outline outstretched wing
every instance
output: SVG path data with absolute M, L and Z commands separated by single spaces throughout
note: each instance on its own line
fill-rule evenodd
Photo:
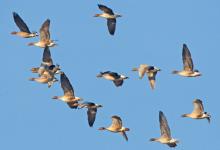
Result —
M 113 10 L 104 5 L 98 4 L 99 9 L 103 11 L 108 14 L 113 15 L 114 15 L 113 11 L 111 11 Z
M 72 86 L 69 80 L 63 71 L 61 74 L 60 81 L 61 79 L 61 86 L 64 92 L 64 95 L 69 95 L 74 96 L 74 91 Z
M 126 139 L 124 140 L 128 141 L 128 138 L 125 131 L 119 133 L 123 135 L 122 136 Z
M 147 65 L 145 64 L 141 64 L 138 70 L 139 74 L 139 78 L 142 79 L 144 75 L 147 70 Z
M 122 121 L 120 117 L 116 116 L 112 116 L 112 123 L 110 127 L 111 128 L 116 129 L 114 130 L 118 130 L 122 128 Z
M 19 15 L 15 12 L 13 12 L 13 17 L 16 24 L 20 30 L 20 31 L 24 32 L 31 33 L 29 30 L 28 26 L 26 24 Z
M 116 19 L 112 18 L 113 19 L 107 19 L 107 24 L 109 32 L 111 35 L 114 35 L 116 27 Z
M 49 29 L 50 25 L 50 21 L 48 18 L 42 25 L 40 29 L 40 40 L 42 41 L 51 39 L 50 38 L 50 34 Z
M 92 127 L 96 118 L 97 108 L 88 108 L 87 114 L 89 126 Z
M 48 66 L 54 65 L 53 64 L 53 59 L 52 61 L 50 50 L 48 46 L 46 46 L 43 53 L 42 64 Z
M 204 109 L 202 101 L 199 99 L 197 99 L 193 101 L 194 108 L 193 113 L 200 115 L 202 115 L 204 111 Z
M 184 68 L 184 70 L 189 71 L 193 71 L 193 62 L 191 56 L 191 54 L 186 44 L 183 44 L 182 56 Z
M 162 111 L 160 111 L 159 114 L 159 120 L 160 124 L 161 136 L 169 138 L 171 138 L 170 128 L 169 128 L 167 120 Z
M 116 87 L 122 86 L 123 82 L 123 80 L 121 79 L 117 79 L 112 82 L 114 83 Z

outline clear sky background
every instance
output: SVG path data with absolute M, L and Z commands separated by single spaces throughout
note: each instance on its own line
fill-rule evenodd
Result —
M 1 36 L 0 44 L 1 52 L 1 61 L 0 120 L 0 150 L 44 150 L 49 149 L 58 150 L 63 149 L 67 150 L 78 149 L 84 150 L 91 149 L 115 150 L 120 149 L 132 150 L 137 149 L 169 149 L 168 146 L 153 142 L 149 142 L 150 138 L 160 136 L 158 116 L 159 109 L 164 112 L 168 120 L 173 137 L 181 140 L 176 149 L 196 150 L 194 149 L 206 150 L 211 149 L 215 150 L 219 148 L 220 118 L 219 86 L 220 24 L 220 0 L 186 0 L 182 1 L 172 0 L 128 0 L 124 1 L 114 0 L 104 0 L 100 1 L 90 0 L 57 1 L 33 0 L 11 0 L 1 2 L 0 8 Z M 28 78 L 38 76 L 29 71 L 31 67 L 39 66 L 41 62 L 43 49 L 27 46 L 28 42 L 38 41 L 38 38 L 26 39 L 10 35 L 10 32 L 18 30 L 13 20 L 12 11 L 17 12 L 28 25 L 31 31 L 38 31 L 41 25 L 48 17 L 51 21 L 51 38 L 58 40 L 58 46 L 50 49 L 54 62 L 60 64 L 63 70 L 69 78 L 75 90 L 76 96 L 82 97 L 86 100 L 101 104 L 105 107 L 98 110 L 97 117 L 93 128 L 88 127 L 86 110 L 71 110 L 64 102 L 51 100 L 52 96 L 64 94 L 59 83 L 54 84 L 49 90 L 46 85 L 28 81 Z M 182 43 L 187 44 L 191 52 L 195 66 L 203 75 L 197 78 L 186 78 L 171 74 L 172 70 L 182 70 Z M 102 12 L 97 8 L 98 3 L 106 5 L 113 9 L 116 13 L 120 13 L 124 16 L 118 19 L 115 36 L 110 36 L 107 30 L 106 20 L 99 18 L 94 18 L 93 15 Z M 152 92 L 146 77 L 139 81 L 137 73 L 130 70 L 142 63 L 156 66 L 163 70 L 157 74 L 156 88 Z M 191 102 L 196 98 L 202 99 L 206 111 L 212 115 L 211 124 L 204 120 L 195 120 L 179 117 L 185 113 L 190 113 L 193 107 Z M 129 141 L 125 141 L 121 135 L 97 130 L 99 127 L 111 125 L 111 115 L 118 115 L 122 118 L 124 126 L 129 127 L 131 131 L 127 133 Z M 130 77 L 121 87 L 117 88 L 110 81 L 95 78 L 97 73 L 109 70 L 124 74 Z

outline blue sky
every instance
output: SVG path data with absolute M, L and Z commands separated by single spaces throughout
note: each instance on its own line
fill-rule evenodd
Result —
M 0 48 L 2 49 L 1 60 L 2 73 L 0 80 L 2 87 L 0 91 L 1 104 L 0 108 L 0 133 L 1 149 L 9 150 L 14 149 L 22 150 L 57 149 L 83 149 L 94 148 L 107 150 L 114 149 L 124 149 L 131 150 L 135 148 L 142 149 L 170 149 L 165 145 L 148 142 L 150 138 L 159 136 L 160 132 L 159 128 L 158 111 L 161 110 L 166 114 L 173 136 L 181 141 L 175 149 L 184 149 L 191 150 L 198 149 L 202 150 L 215 149 L 219 147 L 218 138 L 220 123 L 219 116 L 220 112 L 219 105 L 219 68 L 218 63 L 219 59 L 220 21 L 220 2 L 216 0 L 192 0 L 179 1 L 173 0 L 161 1 L 157 0 L 121 1 L 116 0 L 108 1 L 83 0 L 75 1 L 48 1 L 40 0 L 31 2 L 23 0 L 3 1 L 0 6 L 1 32 Z M 60 64 L 63 70 L 69 78 L 75 90 L 76 96 L 82 97 L 87 101 L 92 101 L 103 105 L 104 107 L 99 109 L 94 127 L 90 128 L 87 122 L 86 110 L 71 110 L 64 102 L 51 100 L 51 96 L 63 94 L 59 82 L 49 89 L 46 85 L 30 82 L 28 78 L 37 76 L 29 71 L 31 67 L 38 66 L 41 61 L 43 49 L 35 47 L 28 47 L 27 43 L 38 40 L 38 38 L 24 39 L 10 35 L 10 32 L 18 30 L 12 18 L 12 11 L 17 12 L 28 25 L 31 31 L 38 31 L 41 25 L 48 17 L 51 21 L 51 38 L 58 40 L 58 46 L 51 49 L 54 62 Z M 182 70 L 182 60 L 181 56 L 183 43 L 187 44 L 193 57 L 195 68 L 200 70 L 203 76 L 196 78 L 185 78 L 171 74 L 173 69 Z M 102 12 L 97 8 L 98 3 L 111 7 L 114 11 L 124 16 L 118 19 L 115 37 L 108 34 L 105 20 L 101 18 L 94 18 L 93 15 Z M 142 63 L 154 65 L 163 70 L 157 74 L 156 89 L 152 91 L 146 78 L 139 80 L 137 73 L 130 70 Z M 124 126 L 131 128 L 128 133 L 129 141 L 127 142 L 119 135 L 107 132 L 98 131 L 97 128 L 110 125 L 112 115 L 118 115 L 122 118 Z M 195 120 L 179 117 L 185 113 L 192 112 L 192 101 L 196 98 L 202 99 L 206 111 L 212 115 L 211 124 L 208 124 L 207 120 Z M 124 74 L 130 77 L 120 88 L 116 88 L 110 81 L 95 78 L 97 73 L 109 70 Z

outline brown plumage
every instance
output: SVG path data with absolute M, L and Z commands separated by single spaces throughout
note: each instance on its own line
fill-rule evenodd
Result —
M 42 25 L 40 29 L 40 41 L 38 42 L 34 42 L 27 44 L 30 46 L 34 45 L 35 46 L 42 47 L 40 48 L 45 48 L 46 46 L 51 47 L 55 46 L 56 44 L 53 39 L 52 41 L 50 38 L 50 33 L 49 29 L 50 25 L 50 19 L 47 19 Z
M 63 88 L 64 95 L 62 96 L 54 96 L 53 99 L 56 99 L 61 100 L 67 103 L 69 107 L 75 109 L 77 108 L 79 104 L 78 105 L 78 101 L 82 100 L 82 98 L 76 97 L 74 93 L 74 90 L 67 76 L 66 76 L 64 72 L 61 72 L 60 78 L 61 84 L 62 90 Z
M 19 32 L 15 31 L 11 32 L 12 35 L 17 35 L 24 38 L 29 38 L 38 36 L 37 32 L 32 32 L 34 33 L 30 32 L 30 31 L 28 27 L 21 17 L 15 12 L 13 12 L 13 14 L 14 22 L 15 22 L 17 26 L 20 30 Z
M 118 116 L 114 115 L 113 117 L 112 115 L 112 123 L 109 127 L 105 128 L 107 127 L 100 127 L 99 130 L 107 130 L 111 132 L 119 133 L 124 137 L 127 142 L 128 140 L 128 138 L 126 134 L 126 131 L 128 131 L 131 129 L 123 127 L 121 118 Z
M 183 70 L 181 71 L 176 71 L 176 70 L 171 73 L 176 74 L 177 74 L 181 76 L 188 77 L 194 77 L 201 76 L 201 74 L 198 70 L 194 70 L 193 60 L 192 60 L 190 51 L 189 50 L 186 44 L 183 44 L 182 54 L 183 66 Z
M 159 142 L 163 144 L 167 144 L 170 147 L 176 147 L 178 142 L 178 140 L 172 138 L 171 136 L 171 132 L 166 118 L 162 111 L 160 111 L 159 114 L 159 120 L 160 124 L 161 136 L 158 138 L 151 138 L 150 141 L 154 141 Z
M 114 35 L 116 28 L 116 18 L 120 17 L 122 16 L 118 14 L 114 14 L 113 10 L 109 8 L 106 6 L 99 4 L 98 5 L 99 9 L 103 11 L 103 13 L 101 14 L 97 14 L 93 17 L 102 17 L 107 19 L 107 24 L 110 35 Z
M 207 119 L 210 124 L 210 118 L 211 118 L 210 114 L 209 114 L 206 112 L 204 112 L 204 109 L 202 101 L 200 99 L 196 99 L 193 101 L 194 109 L 192 112 L 193 113 L 187 114 L 183 114 L 182 117 L 187 117 L 195 119 Z

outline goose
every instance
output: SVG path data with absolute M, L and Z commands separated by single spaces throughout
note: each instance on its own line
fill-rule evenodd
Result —
M 60 76 L 61 86 L 63 90 L 64 94 L 63 96 L 55 96 L 51 98 L 53 99 L 60 100 L 67 103 L 70 108 L 75 109 L 77 108 L 79 104 L 78 105 L 78 101 L 82 100 L 82 98 L 78 97 L 75 96 L 73 87 L 72 86 L 68 78 L 65 74 L 64 72 L 59 73 L 61 74 Z
M 188 77 L 197 77 L 202 75 L 199 71 L 195 69 L 194 71 L 194 68 L 193 61 L 191 57 L 191 54 L 186 44 L 183 44 L 182 54 L 183 64 L 184 66 L 182 71 L 176 71 L 176 70 L 171 73 L 176 74 L 177 74 L 181 76 Z
M 152 90 L 153 89 L 155 88 L 156 75 L 158 71 L 160 71 L 162 70 L 154 66 L 150 66 L 146 64 L 142 64 L 138 67 L 140 68 L 133 68 L 132 71 L 138 71 L 139 75 L 139 79 L 142 79 L 145 73 L 147 74 L 149 82 L 150 82 L 150 86 Z
M 92 127 L 96 118 L 97 109 L 104 106 L 101 106 L 103 105 L 92 103 L 94 102 L 85 102 L 78 105 L 80 106 L 78 107 L 83 108 L 88 108 L 87 113 L 88 119 L 88 123 L 90 127 Z
M 19 32 L 15 31 L 11 32 L 12 35 L 17 35 L 24 38 L 30 38 L 38 36 L 38 33 L 36 32 L 30 32 L 29 28 L 28 27 L 21 17 L 15 12 L 13 12 L 13 15 L 14 21 L 17 26 L 20 30 Z
M 131 129 L 124 127 L 123 127 L 121 118 L 118 116 L 114 115 L 113 117 L 112 115 L 112 124 L 108 127 L 100 127 L 99 130 L 107 130 L 111 132 L 118 133 L 122 134 L 122 136 L 126 139 L 124 140 L 128 141 L 128 138 L 126 134 L 126 131 L 128 131 Z
M 163 112 L 161 111 L 159 111 L 159 120 L 160 124 L 161 136 L 158 138 L 151 138 L 150 141 L 152 141 L 159 142 L 163 144 L 167 144 L 170 147 L 176 147 L 178 142 L 179 142 L 179 141 L 171 137 L 171 132 L 166 118 Z
M 115 13 L 111 10 L 113 9 L 108 8 L 108 7 L 101 4 L 98 4 L 99 9 L 104 12 L 101 14 L 95 14 L 94 18 L 95 17 L 102 17 L 107 19 L 107 24 L 110 35 L 114 35 L 116 27 L 116 18 L 121 17 L 122 17 L 122 16 L 118 14 L 113 14 Z
M 116 87 L 122 86 L 124 80 L 129 78 L 123 75 L 121 75 L 115 72 L 107 71 L 105 72 L 99 72 L 101 73 L 96 76 L 99 78 L 104 78 L 108 80 L 113 81 L 113 83 L 114 83 Z
M 204 109 L 202 100 L 198 99 L 196 99 L 193 101 L 194 109 L 192 112 L 193 113 L 187 114 L 183 114 L 182 117 L 187 117 L 195 119 L 207 119 L 210 124 L 210 118 L 211 118 L 210 114 L 209 114 L 206 112 L 204 112 Z
M 37 46 L 41 48 L 45 48 L 46 46 L 51 47 L 55 47 L 53 46 L 58 45 L 53 41 L 55 40 L 51 40 L 50 37 L 49 26 L 50 28 L 50 19 L 47 19 L 42 25 L 40 29 L 40 41 L 38 42 L 32 42 L 27 45 L 30 46 Z

